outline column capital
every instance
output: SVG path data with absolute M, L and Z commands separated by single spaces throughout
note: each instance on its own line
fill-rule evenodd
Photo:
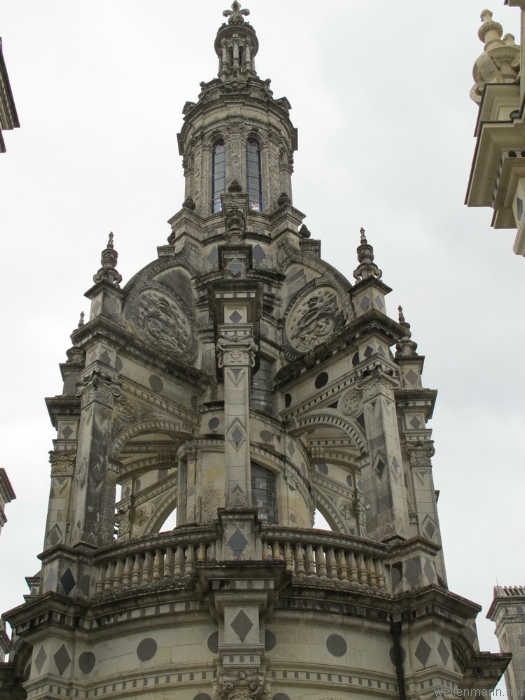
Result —
M 77 394 L 81 399 L 81 409 L 92 403 L 96 402 L 112 408 L 115 400 L 121 393 L 121 385 L 116 376 L 98 367 L 94 367 L 85 373 L 78 385 Z
M 251 324 L 243 324 L 243 328 L 238 328 L 232 329 L 231 326 L 219 326 L 219 336 L 216 345 L 217 349 L 218 365 L 219 368 L 228 367 L 255 367 L 256 355 L 258 347 L 251 332 Z

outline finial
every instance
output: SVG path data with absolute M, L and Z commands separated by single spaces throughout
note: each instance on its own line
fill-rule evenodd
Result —
M 241 9 L 241 4 L 236 0 L 231 5 L 231 10 L 223 10 L 223 16 L 228 17 L 228 24 L 237 24 L 244 23 L 243 15 L 248 16 L 251 12 L 247 9 Z
M 381 279 L 382 272 L 374 262 L 374 256 L 373 247 L 368 244 L 365 234 L 365 228 L 360 228 L 360 244 L 357 249 L 359 265 L 353 273 L 357 283 L 373 277 L 377 279 Z
M 101 264 L 102 266 L 94 276 L 93 279 L 95 283 L 105 282 L 118 288 L 122 279 L 122 277 L 115 268 L 118 260 L 118 253 L 114 249 L 114 234 L 110 232 L 107 247 L 102 251 L 101 258 Z
M 230 184 L 228 187 L 228 191 L 231 193 L 241 193 L 242 191 L 242 186 L 238 180 L 234 179 Z
M 480 16 L 482 23 L 478 31 L 478 37 L 484 45 L 484 51 L 475 61 L 473 70 L 474 84 L 470 92 L 470 96 L 473 101 L 480 105 L 486 84 L 498 83 L 519 83 L 520 61 L 520 47 L 515 44 L 513 36 L 509 34 L 503 35 L 502 25 L 494 20 L 491 10 L 485 9 Z
M 285 192 L 282 192 L 278 199 L 278 203 L 277 201 L 279 207 L 284 205 L 285 204 L 290 204 L 291 202 L 289 195 Z
M 305 238 L 309 238 L 311 237 L 311 233 L 310 231 L 305 224 L 302 224 L 301 228 L 299 230 L 299 235 L 300 235 Z
M 399 324 L 403 327 L 404 335 L 396 345 L 397 352 L 396 353 L 395 358 L 404 357 L 417 357 L 418 353 L 416 351 L 418 344 L 411 340 L 412 334 L 410 330 L 410 324 L 406 322 L 402 306 L 398 306 L 399 316 Z
M 184 201 L 182 205 L 182 207 L 188 209 L 192 211 L 194 211 L 196 207 L 195 203 L 191 196 L 188 196 Z
M 85 325 L 84 324 L 85 315 L 83 311 L 80 314 L 80 318 L 78 324 L 78 328 L 80 328 Z

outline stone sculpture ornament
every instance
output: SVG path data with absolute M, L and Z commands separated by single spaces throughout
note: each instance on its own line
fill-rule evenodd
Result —
M 228 24 L 240 24 L 244 23 L 243 15 L 248 16 L 251 12 L 247 9 L 241 9 L 241 4 L 236 0 L 231 5 L 231 10 L 223 10 L 223 16 L 228 17 Z
M 156 289 L 150 288 L 142 292 L 137 302 L 137 322 L 139 327 L 143 332 L 148 342 L 166 353 L 178 357 L 184 355 L 193 359 L 191 324 L 187 314 L 183 309 L 181 303 Z
M 346 415 L 354 415 L 358 410 L 360 406 L 360 393 L 356 390 L 351 390 L 344 395 L 342 401 L 342 412 Z
M 306 353 L 329 339 L 342 324 L 342 316 L 338 297 L 334 289 L 328 286 L 322 286 L 311 291 L 297 300 L 291 309 L 286 322 L 286 333 L 290 346 L 299 353 Z
M 220 336 L 217 342 L 218 367 L 221 368 L 229 366 L 244 366 L 248 365 L 254 368 L 258 347 L 252 336 L 235 336 Z
M 105 282 L 119 289 L 122 277 L 116 269 L 116 265 L 118 260 L 118 253 L 114 249 L 114 234 L 110 232 L 107 247 L 102 251 L 101 258 L 101 264 L 102 266 L 94 276 L 93 279 L 95 283 Z
M 216 684 L 214 691 L 214 700 L 269 700 L 270 695 L 270 691 L 264 688 L 264 674 L 257 671 L 246 671 L 240 670 L 236 672 L 233 671 L 221 673 L 220 684 Z

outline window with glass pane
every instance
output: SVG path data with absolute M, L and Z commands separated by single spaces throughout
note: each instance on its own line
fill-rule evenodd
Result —
M 212 164 L 212 203 L 211 207 L 212 213 L 221 211 L 221 206 L 220 195 L 226 193 L 226 146 L 224 140 L 220 139 L 213 145 Z
M 276 482 L 276 476 L 271 472 L 257 465 L 252 463 L 251 468 L 252 505 L 256 506 L 258 510 L 258 515 L 261 520 L 267 523 L 277 523 L 277 505 Z
M 255 139 L 248 139 L 246 149 L 246 163 L 247 185 L 247 190 L 249 197 L 249 201 L 250 209 L 256 211 L 262 211 L 262 189 L 261 166 L 261 154 L 259 142 Z

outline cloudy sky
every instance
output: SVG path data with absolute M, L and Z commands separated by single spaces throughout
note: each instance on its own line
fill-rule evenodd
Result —
M 513 231 L 493 231 L 489 209 L 467 210 L 463 203 L 475 143 L 473 133 L 478 108 L 469 100 L 472 64 L 483 48 L 476 35 L 483 6 L 476 0 L 425 2 L 418 0 L 334 0 L 323 4 L 302 0 L 250 0 L 251 20 L 259 35 L 258 74 L 271 79 L 275 97 L 287 95 L 300 136 L 294 176 L 294 205 L 307 214 L 306 226 L 322 241 L 323 257 L 352 278 L 360 226 L 365 227 L 386 283 L 394 289 L 388 300 L 391 315 L 401 303 L 425 360 L 425 386 L 440 390 L 433 426 L 436 451 L 434 466 L 450 589 L 483 605 L 478 624 L 483 650 L 498 650 L 491 623 L 484 620 L 494 584 L 524 584 L 523 549 L 525 382 L 523 369 L 525 260 L 512 255 Z M 2 370 L 0 375 L 2 451 L 0 465 L 7 469 L 18 498 L 7 507 L 8 523 L 0 539 L 1 610 L 21 604 L 25 577 L 39 569 L 36 554 L 41 551 L 49 480 L 48 452 L 54 435 L 42 398 L 62 392 L 59 369 L 81 311 L 89 311 L 83 293 L 91 286 L 108 233 L 113 230 L 124 282 L 152 259 L 170 232 L 166 221 L 183 202 L 183 177 L 176 136 L 182 125 L 182 104 L 197 97 L 200 81 L 215 77 L 214 37 L 228 3 L 222 0 L 181 3 L 173 0 L 1 0 L 0 33 L 22 129 L 4 134 L 8 152 L 0 157 L 0 222 L 2 317 Z M 519 11 L 496 0 L 493 17 L 518 39 Z

